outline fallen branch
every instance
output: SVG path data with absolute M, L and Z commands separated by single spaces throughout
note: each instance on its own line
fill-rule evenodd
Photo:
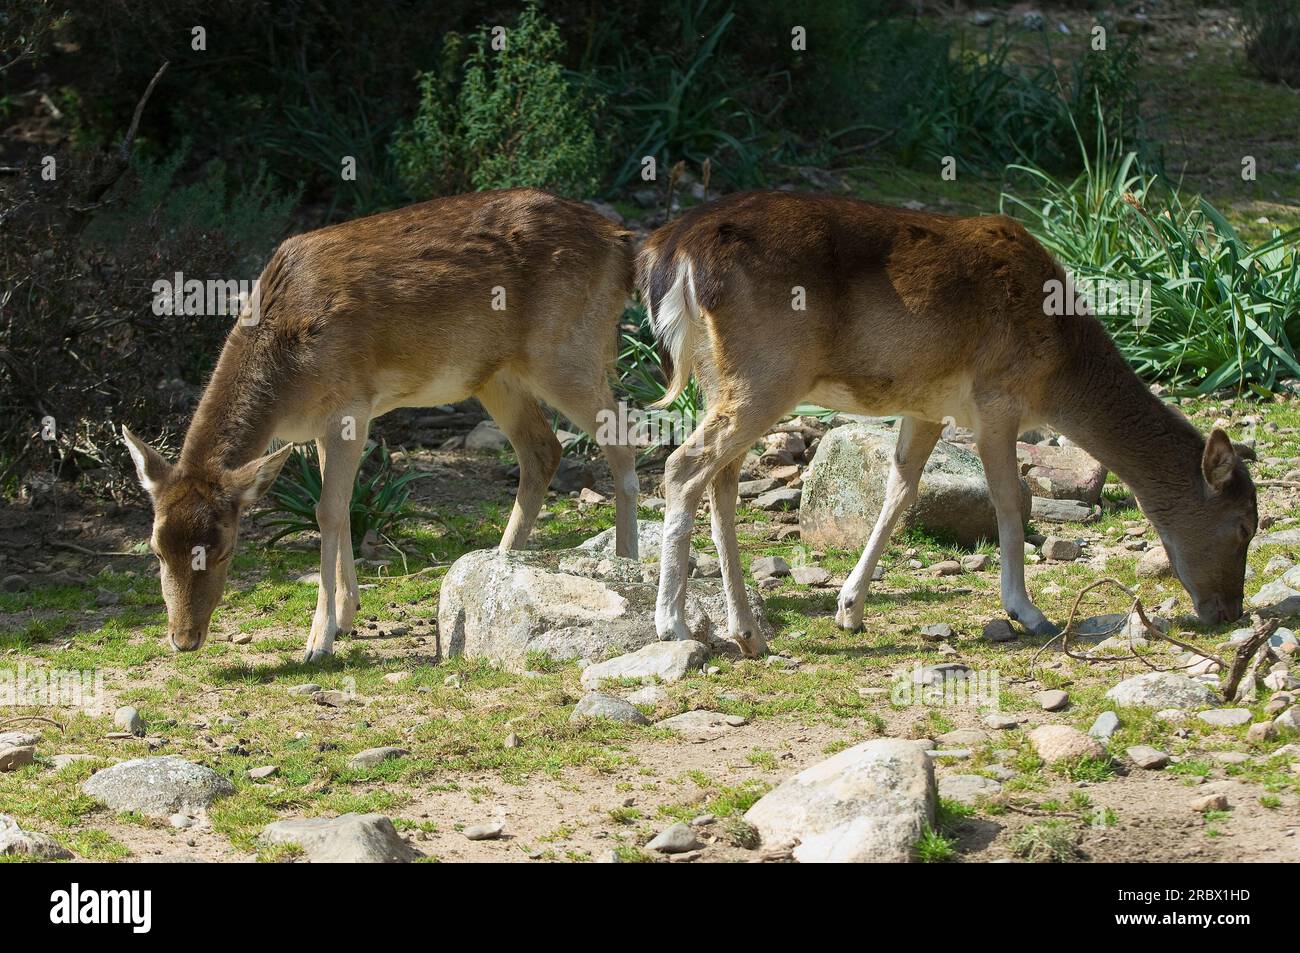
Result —
M 36 715 L 29 715 L 27 716 L 19 716 L 6 719 L 0 722 L 0 727 L 10 724 L 28 721 L 38 721 L 47 723 L 56 727 L 62 732 L 67 732 L 64 725 L 48 717 Z
M 1031 661 L 1030 668 L 1031 674 L 1043 652 L 1059 639 L 1063 642 L 1060 649 L 1071 658 L 1090 663 L 1136 659 L 1154 671 L 1169 671 L 1188 667 L 1193 664 L 1161 668 L 1150 661 L 1130 644 L 1130 652 L 1126 655 L 1115 655 L 1099 656 L 1081 654 L 1071 650 L 1070 644 L 1080 604 L 1084 595 L 1097 587 L 1108 584 L 1117 587 L 1133 600 L 1123 619 L 1108 635 L 1115 635 L 1127 624 L 1135 612 L 1147 632 L 1154 639 L 1168 642 L 1186 651 L 1218 663 L 1223 670 L 1228 667 L 1223 660 L 1197 647 L 1173 637 L 1156 627 L 1149 619 L 1140 598 L 1129 588 L 1113 578 L 1107 577 L 1097 580 L 1080 590 L 1076 596 L 1064 629 L 1042 646 Z
M 1234 702 L 1237 688 L 1257 650 L 1267 641 L 1280 625 L 1280 620 L 1275 618 L 1261 621 L 1257 624 L 1251 637 L 1237 647 L 1236 654 L 1231 665 L 1227 670 L 1227 677 L 1222 690 L 1225 702 Z

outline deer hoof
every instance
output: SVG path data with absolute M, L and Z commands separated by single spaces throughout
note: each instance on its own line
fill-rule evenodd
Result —
M 740 647 L 743 658 L 760 658 L 768 652 L 768 646 L 765 640 L 760 634 L 746 631 L 732 637 Z

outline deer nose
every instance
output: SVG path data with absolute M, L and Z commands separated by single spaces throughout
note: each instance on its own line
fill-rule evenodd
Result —
M 178 642 L 176 630 L 169 631 L 169 639 L 172 649 L 177 652 L 190 652 L 199 649 L 204 642 L 205 634 L 202 630 L 196 628 L 188 631 L 185 636 Z

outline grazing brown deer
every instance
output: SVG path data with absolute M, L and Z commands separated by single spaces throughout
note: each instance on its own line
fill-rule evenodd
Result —
M 688 638 L 683 612 L 690 532 L 700 497 L 709 492 L 713 530 L 728 598 L 730 633 L 749 655 L 765 650 L 745 599 L 734 525 L 738 475 L 745 452 L 785 413 L 803 400 L 854 413 L 903 415 L 882 511 L 863 553 L 839 595 L 836 622 L 846 630 L 860 627 L 867 586 L 897 518 L 915 497 L 920 475 L 948 417 L 974 430 L 999 522 L 1002 603 L 1009 615 L 1036 634 L 1056 631 L 1025 591 L 1016 438 L 1021 429 L 1048 422 L 1094 455 L 1130 486 L 1164 541 L 1175 570 L 1207 624 L 1240 616 L 1247 546 L 1257 527 L 1256 495 L 1250 476 L 1223 430 L 1204 438 L 1180 413 L 1151 394 L 1129 367 L 1100 323 L 1090 315 L 1047 315 L 1044 298 L 1066 274 L 1020 225 L 1003 217 L 960 218 L 887 208 L 847 198 L 778 192 L 751 192 L 697 207 L 653 233 L 639 259 L 639 282 L 657 333 L 675 362 L 670 401 L 695 372 L 706 396 L 707 413 L 694 433 L 668 459 L 664 476 L 666 505 L 656 623 L 661 638 Z
M 323 482 L 317 517 L 321 532 L 321 585 L 307 649 L 308 660 L 330 654 L 336 634 L 350 629 L 359 606 L 349 524 L 350 499 L 370 420 L 394 408 L 440 405 L 476 395 L 507 436 L 518 455 L 521 479 L 501 549 L 524 546 L 562 452 L 538 401 L 542 400 L 595 436 L 599 414 L 616 409 L 607 380 L 617 352 L 617 321 L 633 283 L 631 238 L 588 207 L 534 190 L 518 189 L 445 198 L 291 237 L 273 255 L 225 345 L 174 465 L 123 428 L 141 481 L 152 499 L 155 513 L 151 544 L 159 558 L 171 645 L 183 652 L 201 647 L 222 592 L 242 509 L 270 489 L 291 447 L 261 457 L 272 438 L 317 442 Z M 635 455 L 631 446 L 603 445 L 616 485 L 618 555 L 637 556 Z

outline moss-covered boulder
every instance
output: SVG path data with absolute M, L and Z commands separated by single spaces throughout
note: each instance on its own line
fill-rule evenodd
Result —
M 895 429 L 868 424 L 850 424 L 832 429 L 820 442 L 809 471 L 805 474 L 800 511 L 801 540 L 810 547 L 858 550 L 866 544 L 881 509 L 897 436 Z M 900 522 L 905 526 L 915 526 L 967 546 L 998 539 L 996 516 L 979 456 L 970 448 L 940 440 L 925 465 L 916 502 L 905 512 Z M 1028 520 L 1032 500 L 1028 486 L 1021 480 L 1022 515 Z

